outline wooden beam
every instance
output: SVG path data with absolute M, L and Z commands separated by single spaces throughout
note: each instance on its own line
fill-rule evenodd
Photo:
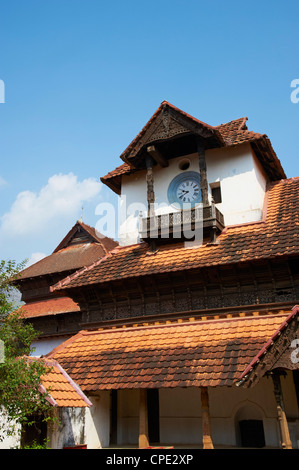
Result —
M 271 376 L 273 381 L 274 389 L 274 393 L 277 407 L 278 421 L 281 439 L 281 447 L 284 449 L 292 449 L 292 443 L 290 437 L 288 425 L 285 410 L 284 402 L 282 392 L 280 377 L 279 373 L 274 372 Z
M 203 444 L 203 449 L 212 449 L 214 448 L 211 435 L 210 417 L 209 404 L 208 388 L 206 387 L 201 387 L 201 394 L 202 416 L 202 422 Z
M 152 145 L 147 147 L 147 151 L 152 157 L 155 161 L 163 167 L 167 167 L 169 166 L 169 162 L 168 161 L 162 154 L 157 147 L 156 147 Z
M 148 426 L 148 420 L 147 399 L 147 390 L 145 389 L 140 389 L 139 415 L 139 448 L 144 448 L 149 447 Z

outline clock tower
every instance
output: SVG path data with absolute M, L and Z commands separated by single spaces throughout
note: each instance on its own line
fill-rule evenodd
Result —
M 121 197 L 121 222 L 119 229 L 119 245 L 130 245 L 145 241 L 155 248 L 161 244 L 191 241 L 190 236 L 200 229 L 202 242 L 210 244 L 218 243 L 218 236 L 228 226 L 254 222 L 262 220 L 263 206 L 267 183 L 286 177 L 270 142 L 266 136 L 248 131 L 246 124 L 247 118 L 242 118 L 217 126 L 212 126 L 192 117 L 164 100 L 151 118 L 121 155 L 124 164 L 100 179 Z M 187 236 L 183 225 L 188 225 Z

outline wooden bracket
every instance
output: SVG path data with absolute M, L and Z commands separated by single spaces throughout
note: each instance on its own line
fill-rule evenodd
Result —
M 153 145 L 147 147 L 147 151 L 152 157 L 155 161 L 163 167 L 167 167 L 169 166 L 169 162 L 168 161 L 162 154 L 159 150 L 158 148 Z

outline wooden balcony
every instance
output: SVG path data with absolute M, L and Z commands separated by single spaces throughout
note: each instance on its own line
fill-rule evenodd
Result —
M 156 239 L 163 241 L 170 240 L 175 240 L 173 241 L 192 239 L 191 235 L 195 236 L 196 230 L 198 240 L 199 235 L 203 240 L 210 236 L 211 242 L 216 242 L 216 237 L 225 227 L 223 215 L 212 202 L 211 205 L 203 206 L 160 215 L 155 215 L 148 217 L 140 217 L 139 230 L 140 238 L 145 241 Z

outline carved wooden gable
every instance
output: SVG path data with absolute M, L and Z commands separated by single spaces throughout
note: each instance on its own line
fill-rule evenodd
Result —
M 282 324 L 280 328 L 267 343 L 250 365 L 242 380 L 242 385 L 247 388 L 254 386 L 263 376 L 268 374 L 275 369 L 299 370 L 299 307 L 297 306 L 293 308 L 292 313 L 286 321 Z
M 121 156 L 122 159 L 133 167 L 137 167 L 142 159 L 142 150 L 149 145 L 153 143 L 162 142 L 188 135 L 198 136 L 202 139 L 207 141 L 207 147 L 219 147 L 225 145 L 222 137 L 218 130 L 193 118 L 185 113 L 167 103 L 163 103 L 160 107 Z

